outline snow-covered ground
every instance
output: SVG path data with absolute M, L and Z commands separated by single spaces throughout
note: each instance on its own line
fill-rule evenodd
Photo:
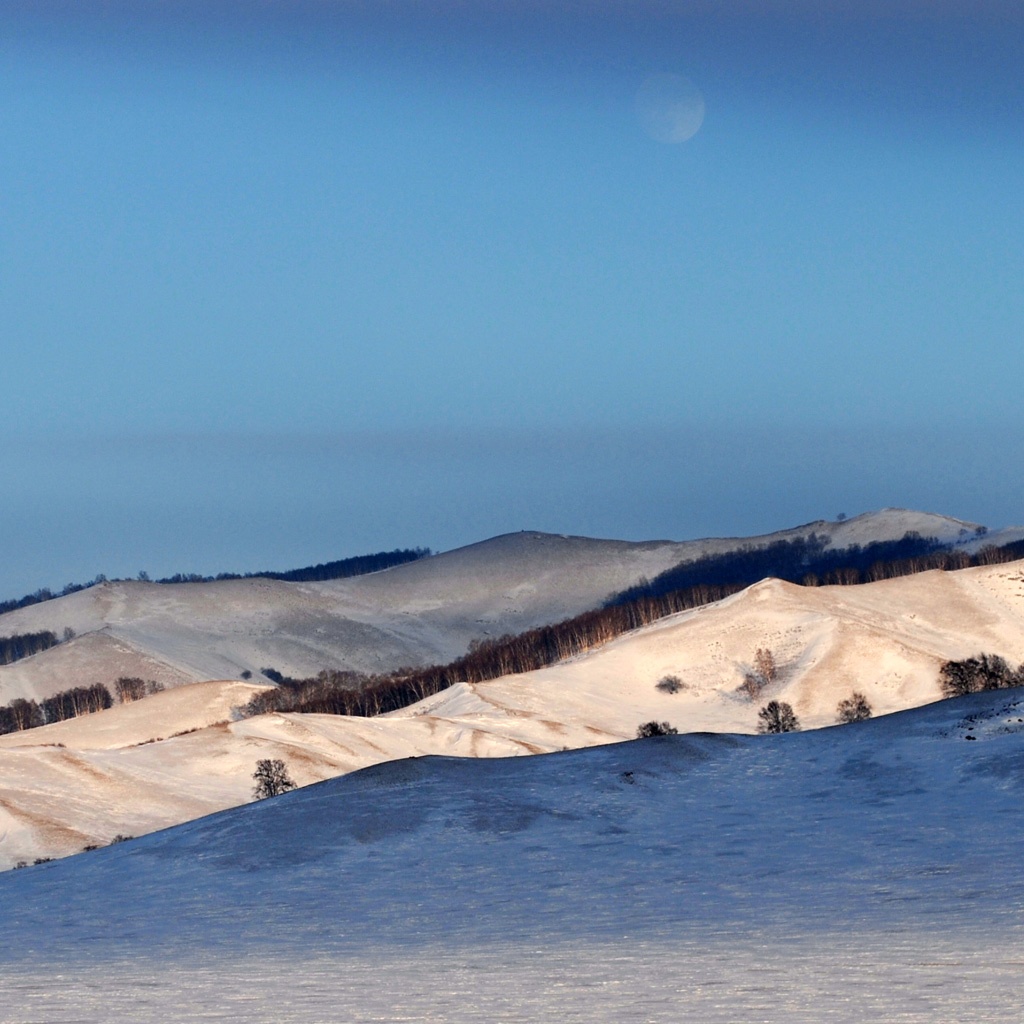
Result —
M 372 719 L 320 715 L 272 714 L 235 722 L 231 711 L 260 688 L 234 680 L 184 686 L 85 718 L 0 738 L 0 867 L 41 856 L 63 856 L 121 834 L 141 834 L 248 801 L 256 759 L 270 757 L 284 759 L 298 783 L 305 785 L 387 760 L 431 754 L 490 757 L 557 751 L 631 739 L 641 721 L 667 720 L 682 731 L 755 732 L 759 705 L 772 698 L 791 702 L 805 728 L 833 723 L 837 704 L 855 689 L 865 692 L 878 714 L 936 701 L 940 663 L 985 651 L 1001 654 L 1014 664 L 1024 660 L 1024 563 L 933 573 L 855 587 L 803 588 L 768 580 L 714 605 L 670 617 L 570 661 L 529 674 L 453 688 L 394 714 Z M 774 649 L 780 668 L 778 680 L 755 702 L 737 689 L 759 645 Z M 655 684 L 666 674 L 678 675 L 686 689 L 673 695 L 658 691 Z
M 110 583 L 0 616 L 0 635 L 72 628 L 79 638 L 31 658 L 0 668 L 0 704 L 19 696 L 41 698 L 71 685 L 108 684 L 121 675 L 154 678 L 170 686 L 189 681 L 230 678 L 269 667 L 294 676 L 312 675 L 326 667 L 378 672 L 406 665 L 446 662 L 464 653 L 472 639 L 518 632 L 592 609 L 614 593 L 685 560 L 735 549 L 743 543 L 761 544 L 817 533 L 839 547 L 900 538 L 910 530 L 969 547 L 988 541 L 1011 539 L 1010 532 L 979 538 L 974 524 L 943 516 L 888 508 L 840 522 L 816 522 L 762 537 L 633 543 L 524 532 L 506 535 L 379 573 L 347 580 L 300 584 L 260 579 L 174 585 L 133 582 Z
M 527 758 L 481 760 L 422 758 L 392 762 L 85 855 L 0 875 L 0 1021 L 531 1021 L 646 1022 L 711 1021 L 1017 1021 L 1024 989 L 1021 957 L 1024 886 L 1018 863 L 1024 834 L 1024 692 L 1005 691 L 940 703 L 857 725 L 780 736 L 685 735 Z

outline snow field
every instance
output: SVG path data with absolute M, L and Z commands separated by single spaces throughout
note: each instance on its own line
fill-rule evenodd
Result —
M 844 934 L 811 941 L 780 941 L 769 935 L 679 942 L 577 943 L 543 947 L 499 943 L 477 950 L 367 948 L 349 957 L 323 957 L 314 951 L 302 958 L 205 956 L 192 962 L 156 962 L 142 958 L 99 964 L 56 965 L 0 974 L 0 1024 L 102 1024 L 115 1020 L 149 1024 L 208 1021 L 236 1024 L 394 1024 L 535 1024 L 539 1021 L 563 1021 L 567 1024 L 676 1024 L 687 1019 L 712 1024 L 955 1024 L 1018 1024 L 1024 991 L 1021 961 L 1002 936 L 887 933 Z
M 441 1022 L 525 1021 L 634 1022 L 1006 1022 L 1018 1019 L 1023 988 L 1024 884 L 1017 866 L 1024 830 L 1024 692 L 1002 691 L 946 702 L 857 725 L 778 737 L 678 736 L 531 758 L 480 760 L 424 758 L 392 762 L 83 856 L 0 875 L 0 1021 L 16 1024 L 108 1021 Z

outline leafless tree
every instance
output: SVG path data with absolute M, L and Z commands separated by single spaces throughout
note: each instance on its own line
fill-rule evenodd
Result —
M 147 689 L 145 680 L 138 677 L 119 677 L 114 684 L 116 697 L 122 703 L 133 702 L 146 696 Z
M 791 705 L 785 702 L 770 701 L 767 705 L 761 708 L 758 714 L 759 719 L 758 732 L 764 734 L 775 734 L 796 731 L 800 729 L 799 723 Z
M 754 668 L 757 673 L 761 675 L 764 680 L 766 685 L 773 683 L 777 677 L 777 665 L 772 649 L 759 647 L 755 652 L 754 661 Z
M 253 777 L 256 783 L 253 791 L 255 799 L 265 799 L 274 797 L 296 788 L 296 783 L 290 778 L 285 762 L 279 759 L 259 759 Z
M 854 691 L 850 697 L 840 701 L 837 708 L 837 719 L 840 724 L 849 724 L 869 719 L 873 713 L 871 706 L 864 694 Z
M 741 688 L 752 701 L 756 701 L 760 696 L 763 690 L 777 678 L 777 667 L 773 652 L 769 649 L 759 647 L 755 652 L 752 670 L 745 673 Z
M 764 677 L 757 672 L 753 671 L 745 673 L 742 688 L 751 701 L 756 701 L 760 696 L 766 684 Z

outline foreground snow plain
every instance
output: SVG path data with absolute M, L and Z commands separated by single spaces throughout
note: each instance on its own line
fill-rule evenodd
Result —
M 0 1021 L 539 1021 L 1018 1021 L 1024 989 L 1024 876 L 1018 871 L 1024 826 L 1024 692 L 1004 691 L 939 703 L 857 725 L 775 737 L 699 734 L 617 744 L 532 758 L 477 760 L 430 757 L 395 761 L 82 856 L 0 875 Z

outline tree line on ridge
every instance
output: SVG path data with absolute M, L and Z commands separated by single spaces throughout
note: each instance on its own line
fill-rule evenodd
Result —
M 466 654 L 446 664 L 401 669 L 374 677 L 328 669 L 311 678 L 296 680 L 263 670 L 265 675 L 279 683 L 278 688 L 257 693 L 240 711 L 247 716 L 273 711 L 294 711 L 371 717 L 399 709 L 432 696 L 460 682 L 476 683 L 543 668 L 584 652 L 663 617 L 720 600 L 746 588 L 752 581 L 745 578 L 729 582 L 702 582 L 660 593 L 646 587 L 634 596 L 615 595 L 605 606 L 557 623 L 506 636 L 474 642 Z M 934 539 L 912 534 L 900 541 L 849 548 L 852 563 L 844 566 L 836 551 L 828 554 L 832 567 L 822 572 L 822 563 L 809 558 L 808 565 L 819 567 L 793 582 L 806 586 L 855 585 L 865 581 L 895 578 L 935 569 L 948 570 L 1016 561 L 1024 557 L 1024 541 L 985 548 L 973 555 L 960 551 L 936 550 Z M 914 553 L 890 560 L 865 563 L 865 551 L 909 551 Z M 816 547 L 799 540 L 770 545 L 780 555 L 779 545 L 790 545 L 795 552 L 813 552 Z M 727 555 L 698 560 L 719 568 L 730 563 Z

